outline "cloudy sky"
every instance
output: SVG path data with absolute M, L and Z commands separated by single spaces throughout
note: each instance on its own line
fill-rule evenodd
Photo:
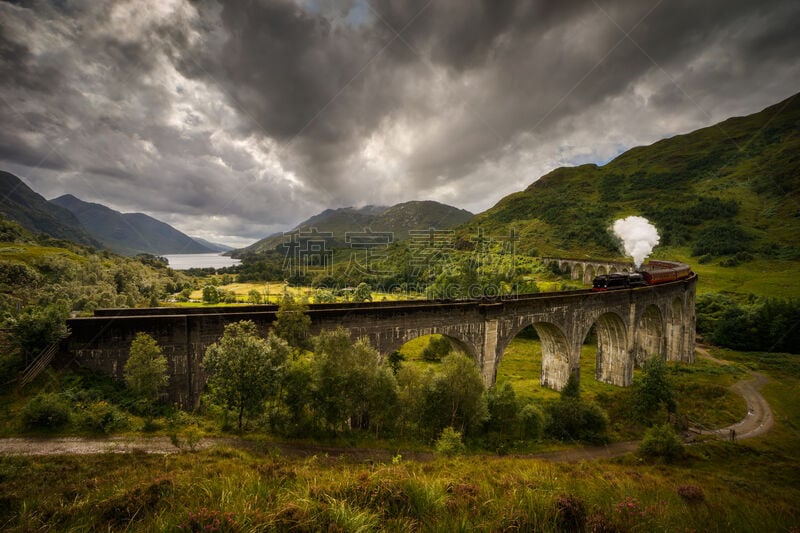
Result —
M 240 246 L 290 226 L 325 208 L 431 199 L 479 212 L 556 167 L 593 162 L 601 165 L 628 148 L 762 109 L 800 90 L 800 3 L 795 0 L 593 0 L 586 1 L 428 0 L 263 0 L 240 1 L 128 0 L 0 1 L 0 168 L 14 173 L 47 198 L 67 193 L 124 211 L 144 211 L 192 235 Z

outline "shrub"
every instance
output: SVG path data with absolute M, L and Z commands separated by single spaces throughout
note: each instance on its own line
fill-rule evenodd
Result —
M 700 487 L 692 485 L 682 485 L 677 487 L 676 491 L 683 501 L 690 504 L 702 503 L 705 499 L 704 492 Z
M 752 237 L 739 226 L 728 224 L 717 224 L 704 229 L 698 232 L 695 242 L 692 248 L 692 256 L 713 255 L 711 256 L 732 255 L 742 252 L 748 252 Z
M 435 444 L 436 453 L 446 456 L 452 456 L 462 454 L 465 450 L 465 446 L 462 440 L 462 434 L 451 427 L 446 427 Z
M 547 418 L 546 433 L 559 440 L 578 440 L 592 442 L 602 442 L 605 438 L 608 421 L 605 413 L 598 405 L 584 403 L 576 399 L 568 398 L 551 404 L 546 407 Z
M 21 371 L 24 367 L 24 363 L 23 359 L 17 351 L 0 355 L 0 382 L 5 383 L 10 381 L 16 378 L 19 371 Z
M 234 518 L 234 514 L 213 510 L 209 510 L 205 508 L 201 508 L 197 513 L 190 512 L 186 520 L 179 526 L 179 530 L 195 532 L 206 531 L 231 532 L 239 531 L 240 527 Z
M 519 421 L 519 425 L 522 438 L 528 440 L 540 440 L 545 424 L 545 418 L 543 413 L 539 407 L 531 403 L 523 406 L 518 415 Z
M 583 501 L 579 498 L 573 495 L 562 495 L 557 498 L 555 503 L 556 509 L 556 522 L 558 530 L 571 532 L 580 531 L 584 531 L 586 523 L 586 507 Z
M 52 393 L 40 393 L 29 401 L 24 408 L 22 415 L 23 424 L 28 429 L 57 429 L 66 425 L 70 419 L 70 408 L 68 403 L 63 397 L 58 394 Z
M 111 433 L 116 430 L 125 429 L 128 425 L 128 420 L 124 413 L 111 404 L 105 401 L 97 401 L 88 405 L 79 413 L 78 420 L 78 424 L 82 429 L 93 432 L 101 432 L 107 434 Z
M 203 435 L 202 431 L 196 424 L 192 424 L 181 429 L 171 428 L 167 433 L 173 446 L 179 449 L 187 449 L 193 452 L 197 450 L 198 445 L 202 439 Z
M 655 426 L 647 430 L 639 447 L 639 453 L 646 458 L 662 460 L 669 463 L 679 459 L 683 457 L 685 453 L 684 446 L 673 429 L 669 424 L 666 423 L 659 426 Z

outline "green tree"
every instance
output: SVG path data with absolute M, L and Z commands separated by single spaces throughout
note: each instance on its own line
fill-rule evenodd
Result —
M 12 341 L 22 352 L 27 360 L 35 356 L 50 344 L 56 342 L 68 334 L 69 330 L 65 321 L 69 317 L 70 309 L 68 302 L 61 300 L 43 307 L 35 307 L 27 309 L 21 313 L 18 317 L 11 319 Z
M 608 422 L 607 414 L 597 404 L 583 402 L 580 396 L 580 386 L 578 373 L 571 373 L 558 401 L 547 405 L 546 409 L 547 419 L 545 429 L 552 437 L 562 440 L 579 440 L 593 442 L 601 442 L 605 439 Z
M 435 444 L 436 452 L 441 455 L 448 456 L 461 455 L 466 449 L 466 448 L 462 440 L 462 433 L 455 430 L 451 427 L 445 427 Z
M 571 372 L 569 376 L 566 384 L 562 390 L 560 394 L 561 400 L 571 399 L 580 400 L 580 381 L 577 372 Z
M 390 421 L 396 404 L 397 390 L 395 379 L 390 369 L 380 364 L 380 356 L 364 337 L 353 344 L 346 330 L 340 328 L 334 331 L 325 331 L 316 339 L 312 364 L 313 387 L 316 407 L 331 429 L 338 430 L 348 424 L 351 429 L 362 429 L 375 428 L 376 432 Z
M 660 356 L 655 356 L 645 361 L 642 373 L 633 382 L 633 398 L 635 414 L 639 420 L 648 424 L 652 423 L 662 407 L 669 413 L 675 413 L 676 407 L 673 388 L 668 378 L 668 371 L 665 363 Z
M 605 439 L 608 422 L 607 414 L 596 404 L 583 402 L 572 398 L 566 398 L 553 403 L 546 407 L 547 420 L 546 431 L 551 436 L 560 440 L 570 441 L 577 440 L 599 443 Z
M 424 394 L 423 417 L 423 425 L 435 435 L 444 427 L 451 426 L 460 430 L 464 433 L 481 425 L 487 417 L 485 389 L 481 375 L 473 361 L 468 357 L 459 353 L 452 353 L 443 359 L 441 367 L 426 384 Z
M 202 296 L 203 302 L 211 304 L 216 304 L 220 302 L 220 297 L 219 290 L 213 285 L 208 285 L 203 288 L 202 292 Z
M 272 325 L 274 334 L 283 339 L 293 348 L 298 352 L 310 348 L 309 335 L 311 320 L 307 313 L 308 308 L 305 302 L 297 300 L 289 294 L 285 294 L 280 304 L 276 314 L 276 318 Z
M 652 427 L 647 430 L 639 447 L 639 453 L 645 457 L 664 461 L 670 463 L 683 457 L 685 453 L 684 445 L 679 438 L 670 424 L 664 422 L 664 424 Z
M 357 302 L 372 301 L 372 290 L 370 285 L 362 281 L 356 288 L 352 296 L 352 301 Z
M 271 334 L 266 340 L 258 336 L 255 324 L 251 321 L 241 321 L 226 325 L 223 336 L 218 341 L 207 348 L 203 363 L 203 367 L 209 375 L 208 386 L 211 398 L 237 413 L 239 432 L 242 428 L 244 415 L 255 415 L 263 412 L 266 400 L 278 393 L 289 351 L 286 342 Z
M 428 345 L 423 349 L 422 358 L 427 361 L 434 362 L 442 361 L 440 360 L 452 352 L 452 345 L 448 339 L 442 336 L 432 336 L 429 341 Z
M 262 302 L 262 296 L 260 292 L 256 289 L 251 289 L 248 293 L 248 302 L 254 304 L 261 304 Z
M 490 388 L 487 394 L 487 402 L 489 417 L 487 428 L 490 433 L 496 433 L 502 441 L 516 434 L 518 425 L 519 406 L 513 386 L 508 381 L 499 386 L 496 385 Z
M 129 353 L 129 357 L 124 366 L 124 375 L 127 386 L 149 406 L 158 400 L 159 393 L 169 383 L 168 362 L 161 349 L 155 339 L 146 333 L 138 332 L 132 342 Z

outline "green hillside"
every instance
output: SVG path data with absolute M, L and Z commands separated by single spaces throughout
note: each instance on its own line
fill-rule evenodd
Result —
M 4 171 L 0 171 L 0 214 L 16 222 L 29 231 L 36 233 L 45 233 L 55 238 L 62 239 L 89 246 L 100 247 L 100 243 L 89 235 L 75 216 L 67 209 L 50 203 L 44 198 L 29 187 L 16 176 Z
M 84 247 L 66 240 L 55 239 L 45 234 L 33 234 L 14 222 L 0 216 L 0 318 L 0 322 L 25 313 L 28 309 L 43 308 L 60 301 L 65 303 L 70 311 L 90 313 L 99 307 L 132 307 L 159 304 L 171 294 L 192 286 L 192 279 L 180 272 L 173 271 L 153 256 L 140 256 L 136 258 L 121 257 L 107 251 Z
M 615 219 L 630 215 L 643 215 L 653 222 L 661 235 L 660 254 L 670 251 L 691 256 L 693 261 L 731 266 L 749 261 L 753 258 L 795 260 L 800 258 L 800 96 L 796 95 L 749 117 L 732 118 L 713 126 L 629 150 L 604 166 L 590 165 L 557 169 L 540 178 L 524 191 L 510 195 L 460 228 L 462 234 L 474 234 L 479 226 L 493 234 L 506 234 L 513 226 L 520 236 L 519 249 L 522 253 L 535 252 L 542 255 L 615 257 L 620 254 L 618 245 L 608 229 Z

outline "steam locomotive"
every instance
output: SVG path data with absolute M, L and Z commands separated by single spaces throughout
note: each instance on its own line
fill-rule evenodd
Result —
M 687 265 L 672 261 L 651 261 L 639 270 L 632 273 L 614 273 L 595 277 L 593 281 L 593 291 L 603 291 L 634 288 L 670 282 L 686 278 L 691 274 L 691 268 Z

